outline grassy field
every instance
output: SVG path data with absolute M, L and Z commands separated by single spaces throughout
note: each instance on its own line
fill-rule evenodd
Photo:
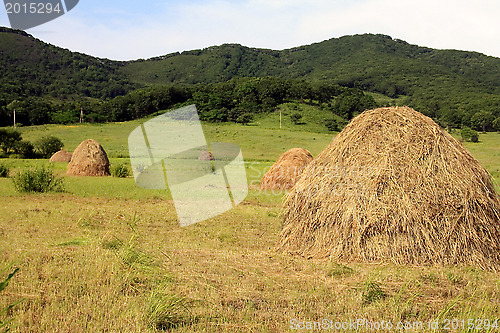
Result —
M 65 177 L 65 164 L 54 164 L 54 172 L 64 178 L 66 192 L 49 194 L 21 194 L 15 191 L 11 180 L 0 178 L 0 261 L 4 267 L 13 261 L 20 270 L 0 297 L 0 309 L 19 299 L 25 299 L 7 314 L 14 332 L 292 332 L 320 326 L 327 331 L 350 331 L 371 332 L 383 322 L 387 331 L 398 331 L 397 324 L 402 322 L 410 332 L 495 332 L 486 323 L 500 318 L 500 280 L 498 274 L 471 267 L 447 267 L 401 266 L 389 262 L 371 263 L 339 263 L 326 260 L 313 260 L 277 253 L 274 248 L 281 227 L 280 210 L 283 192 L 263 192 L 258 189 L 258 181 L 279 155 L 291 147 L 304 147 L 316 155 L 331 141 L 333 135 L 318 124 L 319 117 L 306 107 L 302 109 L 304 125 L 293 125 L 287 117 L 291 109 L 284 105 L 283 128 L 278 130 L 279 113 L 257 119 L 250 126 L 204 124 L 204 130 L 209 141 L 235 142 L 243 149 L 250 188 L 249 195 L 242 204 L 218 217 L 184 228 L 179 226 L 169 191 L 139 189 L 133 179 Z M 62 139 L 70 152 L 87 137 L 98 140 L 110 155 L 112 164 L 128 161 L 127 136 L 140 122 L 116 124 L 67 126 L 49 125 L 22 129 L 24 139 L 33 140 L 44 135 L 54 135 Z M 489 133 L 480 135 L 480 144 L 465 143 L 467 147 L 500 184 L 500 134 Z M 3 159 L 0 163 L 9 165 L 14 173 L 33 165 L 48 164 L 43 160 L 25 160 Z

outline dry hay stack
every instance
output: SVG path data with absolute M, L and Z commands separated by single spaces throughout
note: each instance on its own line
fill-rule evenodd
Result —
M 96 140 L 88 139 L 90 140 L 83 141 L 76 149 L 68 166 L 67 174 L 78 176 L 110 176 L 109 167 L 109 161 L 106 153 L 100 144 Z
M 71 161 L 72 155 L 72 154 L 66 151 L 62 150 L 59 151 L 53 154 L 49 161 L 50 162 L 63 162 L 68 163 Z
M 207 150 L 205 150 L 201 152 L 197 160 L 208 161 L 214 160 L 213 156 L 211 152 Z
M 356 117 L 306 169 L 298 182 L 285 198 L 284 209 L 284 223 L 278 246 L 281 250 L 309 257 L 327 257 L 341 261 L 375 261 L 388 260 L 402 264 L 472 265 L 495 270 L 500 269 L 500 199 L 494 188 L 490 175 L 457 140 L 444 131 L 431 119 L 408 107 L 371 109 Z
M 279 158 L 261 180 L 260 188 L 263 189 L 277 189 L 275 190 L 289 189 L 293 187 L 300 177 L 304 169 L 313 159 L 312 155 L 306 149 L 298 148 L 292 148 L 280 156 Z

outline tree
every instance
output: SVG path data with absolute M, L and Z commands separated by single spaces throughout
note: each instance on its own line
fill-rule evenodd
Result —
M 41 138 L 35 142 L 34 146 L 37 153 L 43 158 L 50 158 L 53 154 L 62 149 L 64 145 L 61 140 L 55 137 L 51 136 L 47 136 Z
M 0 150 L 7 154 L 14 151 L 17 142 L 21 141 L 22 137 L 20 132 L 4 129 L 0 129 Z
M 494 122 L 495 118 L 491 112 L 485 111 L 480 111 L 471 116 L 471 124 L 474 130 L 481 130 L 484 132 L 488 131 L 487 130 L 492 128 L 493 120 Z
M 498 117 L 493 121 L 492 125 L 493 129 L 497 131 L 498 132 L 500 132 L 500 117 Z

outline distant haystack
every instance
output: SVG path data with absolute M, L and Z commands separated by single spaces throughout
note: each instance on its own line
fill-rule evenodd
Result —
M 81 143 L 73 153 L 72 158 L 68 166 L 67 174 L 78 176 L 110 176 L 109 167 L 109 161 L 106 153 L 100 144 L 96 140 L 89 139 Z
M 413 264 L 472 265 L 495 270 L 500 270 L 500 199 L 494 188 L 490 175 L 457 140 L 444 131 L 431 119 L 408 107 L 371 109 L 356 117 L 306 169 L 298 182 L 288 194 L 284 206 L 284 225 L 280 237 L 278 248 L 284 251 L 310 257 L 327 257 L 341 261 L 379 261 L 388 260 L 402 264 Z
M 306 149 L 298 148 L 292 148 L 280 156 L 279 158 L 261 180 L 260 189 L 274 189 L 278 190 L 289 189 L 293 187 L 300 177 L 304 169 L 313 159 L 312 155 Z
M 197 160 L 208 161 L 214 160 L 213 156 L 211 152 L 207 150 L 205 150 L 201 152 Z
M 73 154 L 63 150 L 61 150 L 53 154 L 49 161 L 50 162 L 63 162 L 68 163 L 70 162 Z

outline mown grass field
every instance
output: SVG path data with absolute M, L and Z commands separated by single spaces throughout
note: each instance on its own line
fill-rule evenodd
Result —
M 420 332 L 495 332 L 495 328 L 486 328 L 486 321 L 500 320 L 500 275 L 472 267 L 429 267 L 396 265 L 390 262 L 370 263 L 339 263 L 326 260 L 311 260 L 275 252 L 274 247 L 281 227 L 280 210 L 283 192 L 263 192 L 258 189 L 259 179 L 281 153 L 293 147 L 303 147 L 317 155 L 334 137 L 316 122 L 314 111 L 303 108 L 304 125 L 292 125 L 285 114 L 282 129 L 277 129 L 279 113 L 259 119 L 249 126 L 233 125 L 203 125 L 208 141 L 236 142 L 242 148 L 250 187 L 249 195 L 242 204 L 218 217 L 184 228 L 179 226 L 169 191 L 145 190 L 136 187 L 133 179 L 65 177 L 65 164 L 53 165 L 54 172 L 64 178 L 66 193 L 24 194 L 16 192 L 11 180 L 0 178 L 0 261 L 4 267 L 13 261 L 20 270 L 0 297 L 0 309 L 19 299 L 25 299 L 7 314 L 14 332 L 279 332 L 314 331 L 296 328 L 313 327 L 311 322 L 321 322 L 326 331 L 354 331 L 352 324 L 344 330 L 335 330 L 331 325 L 353 322 L 360 325 L 356 331 L 371 332 L 370 323 L 390 322 L 395 332 L 399 321 Z M 62 139 L 70 152 L 87 137 L 98 140 L 110 155 L 112 164 L 127 162 L 127 136 L 140 122 L 116 124 L 64 126 L 50 125 L 22 129 L 24 139 L 33 140 L 44 135 L 54 135 Z M 467 148 L 496 179 L 500 184 L 500 134 L 489 133 L 480 135 L 480 144 L 465 143 Z M 0 163 L 10 165 L 13 174 L 32 165 L 47 164 L 46 160 L 26 160 L 4 159 Z M 438 329 L 428 323 L 440 322 Z

